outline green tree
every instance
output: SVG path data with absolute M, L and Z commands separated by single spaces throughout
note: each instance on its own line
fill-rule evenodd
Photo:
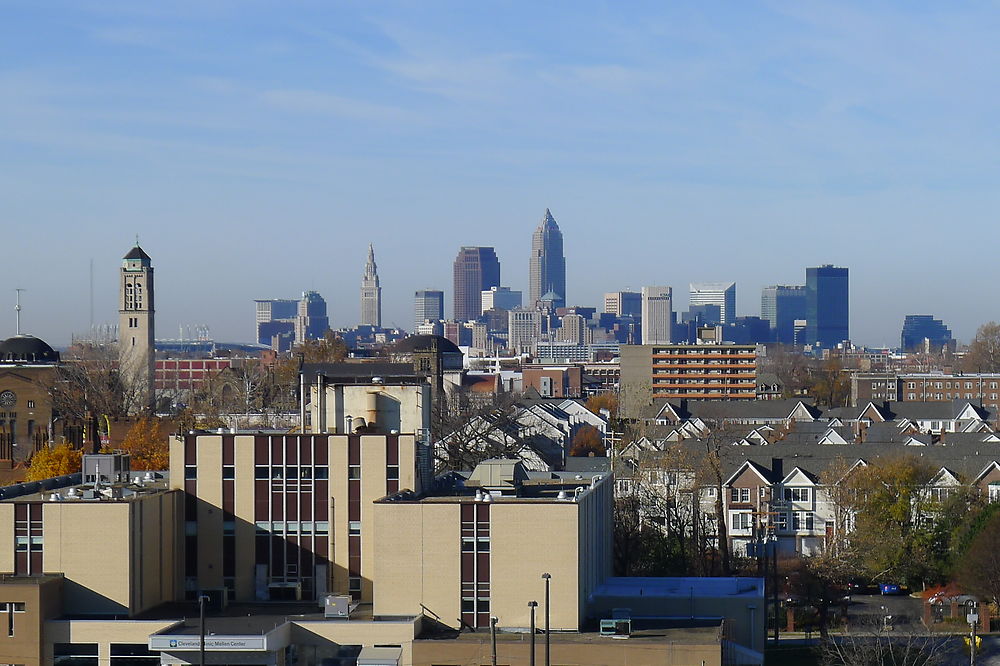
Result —
M 972 541 L 967 551 L 962 557 L 956 572 L 959 584 L 968 591 L 989 599 L 995 604 L 1000 604 L 1000 514 L 993 513 Z

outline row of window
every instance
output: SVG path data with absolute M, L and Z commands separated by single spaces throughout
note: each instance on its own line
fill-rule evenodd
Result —
M 815 517 L 813 512 L 780 512 L 773 515 L 773 527 L 778 531 L 788 531 L 790 517 L 792 531 L 813 530 L 815 526 Z M 734 530 L 748 530 L 754 528 L 754 515 L 750 512 L 731 512 L 730 528 Z
M 256 465 L 255 470 L 255 479 L 291 480 L 295 479 L 312 480 L 327 480 L 329 476 L 329 466 L 278 466 Z M 222 480 L 235 480 L 235 465 L 222 465 Z M 185 480 L 197 480 L 197 465 L 185 465 Z M 352 466 L 349 470 L 349 478 L 355 478 L 350 474 L 357 474 L 357 478 L 360 478 L 360 466 Z M 398 479 L 398 466 L 396 470 Z
M 793 488 L 784 488 L 784 499 L 789 501 L 798 502 L 808 502 L 810 499 L 810 488 Z M 749 503 L 751 500 L 751 488 L 730 488 L 730 499 L 732 503 Z M 767 486 L 762 486 L 758 488 L 760 498 L 766 497 Z
M 309 534 L 324 535 L 329 534 L 329 521 L 257 521 L 255 524 L 257 534 L 273 533 L 280 534 Z M 353 523 L 349 527 L 349 534 L 353 534 L 355 530 Z M 360 535 L 360 522 L 357 523 L 356 530 Z
M 952 388 L 952 382 L 946 382 L 936 381 L 938 382 L 933 382 L 934 388 L 939 389 L 943 388 L 950 389 Z M 967 390 L 975 388 L 976 382 L 965 381 L 963 387 Z M 998 382 L 994 381 L 988 382 L 988 388 L 995 390 L 998 388 Z M 913 389 L 917 388 L 917 382 L 912 382 L 907 382 L 907 389 Z M 963 382 L 955 381 L 954 386 L 955 389 L 961 389 Z M 928 385 L 932 382 L 919 382 L 923 385 Z

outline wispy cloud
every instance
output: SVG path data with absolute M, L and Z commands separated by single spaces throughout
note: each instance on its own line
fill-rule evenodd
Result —
M 262 91 L 258 96 L 261 102 L 273 108 L 294 113 L 324 115 L 378 122 L 412 122 L 416 119 L 412 113 L 398 107 L 379 104 L 317 90 L 297 89 L 275 89 Z

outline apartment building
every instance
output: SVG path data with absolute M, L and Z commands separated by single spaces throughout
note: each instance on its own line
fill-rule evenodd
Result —
M 620 347 L 621 397 L 624 415 L 628 418 L 636 417 L 641 410 L 659 399 L 717 400 L 721 401 L 752 400 L 756 397 L 756 346 L 727 344 L 625 345 Z
M 864 405 L 871 401 L 935 402 L 972 401 L 994 412 L 1000 409 L 1000 374 L 996 373 L 856 373 L 851 376 L 851 405 Z

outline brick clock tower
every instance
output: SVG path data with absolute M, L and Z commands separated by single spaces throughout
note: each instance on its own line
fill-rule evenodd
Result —
M 155 405 L 154 382 L 155 361 L 154 344 L 154 284 L 151 258 L 136 244 L 123 259 L 120 275 L 119 314 L 119 356 L 121 376 L 127 390 L 134 398 L 131 402 L 130 411 L 138 413 L 153 409 Z

